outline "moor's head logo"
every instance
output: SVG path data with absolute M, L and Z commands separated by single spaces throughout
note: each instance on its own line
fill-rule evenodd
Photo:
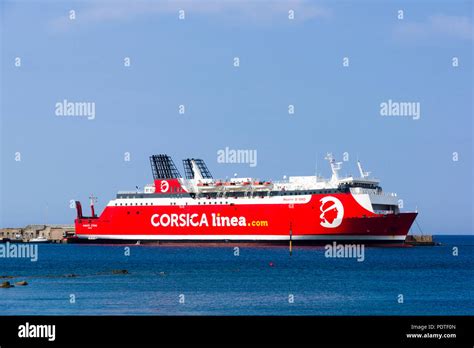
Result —
M 163 180 L 162 182 L 161 180 L 160 189 L 161 187 L 161 192 L 167 192 L 169 189 L 169 183 L 167 181 Z
M 340 200 L 334 197 L 330 196 L 326 196 L 320 200 L 321 204 L 320 208 L 321 214 L 320 216 L 321 222 L 320 221 L 321 226 L 328 228 L 335 228 L 339 226 L 342 222 L 343 217 L 344 213 L 344 208 Z

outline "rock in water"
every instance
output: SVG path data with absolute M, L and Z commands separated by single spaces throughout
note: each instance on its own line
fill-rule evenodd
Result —
M 113 269 L 112 274 L 128 274 L 130 273 L 126 270 L 114 270 Z
M 20 282 L 16 282 L 15 285 L 18 286 L 25 286 L 29 284 L 25 281 L 18 281 Z
M 0 288 L 10 288 L 14 286 L 9 283 L 11 282 L 5 281 L 7 282 L 3 282 L 0 284 Z

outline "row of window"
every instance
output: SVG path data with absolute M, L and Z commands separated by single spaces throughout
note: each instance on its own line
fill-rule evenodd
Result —
M 148 205 L 152 206 L 155 204 L 149 203 L 151 204 L 145 203 L 134 203 L 136 204 L 130 203 L 131 204 L 125 203 L 115 203 L 115 206 L 134 206 L 132 205 L 139 206 L 144 206 L 142 205 L 148 206 Z M 207 205 L 218 204 L 228 204 L 230 203 L 226 201 L 224 202 L 216 202 L 218 201 L 212 202 L 205 202 L 207 201 L 199 202 L 198 200 L 198 205 L 202 204 L 204 205 L 209 204 Z M 175 202 L 171 202 L 170 205 L 180 205 Z M 187 201 L 184 205 L 188 205 Z
M 321 194 L 332 194 L 341 192 L 341 190 L 333 189 L 328 190 L 323 190 L 303 191 L 275 192 L 271 192 L 270 196 L 277 196 L 298 195 Z M 246 197 L 242 191 L 241 194 L 231 194 L 226 197 L 233 198 Z M 116 197 L 120 199 L 146 198 L 142 196 L 128 196 Z M 260 194 L 256 194 L 253 196 L 254 198 L 259 197 L 264 198 L 267 194 L 264 195 Z M 213 196 L 209 196 L 206 198 L 218 199 L 218 197 Z M 185 197 L 184 195 L 180 195 L 177 197 Z M 195 196 L 190 196 L 193 198 Z
M 213 205 L 211 204 L 216 204 L 218 203 L 217 201 L 213 203 L 214 202 L 209 202 L 203 201 L 202 204 L 204 205 L 206 204 Z M 202 203 L 200 202 L 198 200 L 198 205 L 199 205 Z M 229 204 L 230 203 L 226 201 L 225 204 Z M 223 202 L 218 202 L 220 203 L 218 204 L 223 204 Z
M 293 192 L 285 192 L 280 194 L 283 195 L 305 195 L 318 193 L 319 194 L 326 194 L 337 193 L 340 191 L 336 190 L 321 190 L 319 191 L 315 191 Z M 152 205 L 154 204 L 150 203 L 144 202 L 146 203 L 134 203 L 136 204 L 130 203 L 131 204 L 125 203 L 115 203 L 115 206 L 121 205 L 120 206 L 124 205 L 127 206 L 127 205 L 134 206 L 132 205 L 139 206 L 137 205 L 143 206 Z M 202 204 L 199 200 L 197 205 L 204 204 L 202 205 L 209 204 L 218 204 L 218 202 L 209 202 L 203 201 Z M 177 203 L 173 202 L 172 201 L 171 205 L 178 205 Z M 236 198 L 238 197 L 234 197 L 230 196 L 229 198 Z M 220 200 L 219 204 L 223 204 L 222 200 L 221 202 Z M 229 204 L 226 200 L 225 204 Z M 264 198 L 264 195 L 259 197 Z M 184 204 L 188 205 L 188 202 Z M 211 198 L 210 196 L 208 199 Z M 213 198 L 216 199 L 218 198 Z
M 341 191 L 335 190 L 319 190 L 317 191 L 305 191 L 289 192 L 285 192 L 280 195 L 300 195 L 317 194 L 326 194 L 337 193 Z

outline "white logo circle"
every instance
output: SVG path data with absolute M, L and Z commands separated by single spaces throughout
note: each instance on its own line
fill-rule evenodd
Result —
M 343 218 L 344 212 L 344 208 L 340 200 L 331 196 L 327 196 L 320 199 L 321 204 L 320 209 L 321 213 L 320 217 L 322 221 L 320 222 L 321 226 L 328 228 L 335 228 L 341 225 Z
M 161 181 L 161 192 L 167 192 L 169 189 L 169 183 L 166 181 Z

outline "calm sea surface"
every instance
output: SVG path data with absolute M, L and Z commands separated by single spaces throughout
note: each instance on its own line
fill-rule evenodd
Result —
M 39 245 L 37 263 L 26 259 L 12 259 L 0 258 L 0 276 L 13 276 L 14 278 L 0 280 L 13 282 L 26 280 L 30 285 L 4 289 L 0 288 L 0 306 L 2 315 L 252 315 L 474 315 L 474 236 L 436 236 L 436 240 L 444 245 L 433 247 L 380 248 L 371 247 L 365 248 L 365 261 L 359 262 L 355 259 L 326 258 L 324 247 L 295 247 L 290 258 L 287 247 L 240 247 L 240 256 L 234 256 L 234 248 L 228 246 L 212 247 L 129 246 L 131 255 L 125 256 L 125 246 L 99 245 Z M 112 270 L 126 269 L 130 274 L 113 274 Z M 453 257 L 453 247 L 457 247 L 459 255 Z

